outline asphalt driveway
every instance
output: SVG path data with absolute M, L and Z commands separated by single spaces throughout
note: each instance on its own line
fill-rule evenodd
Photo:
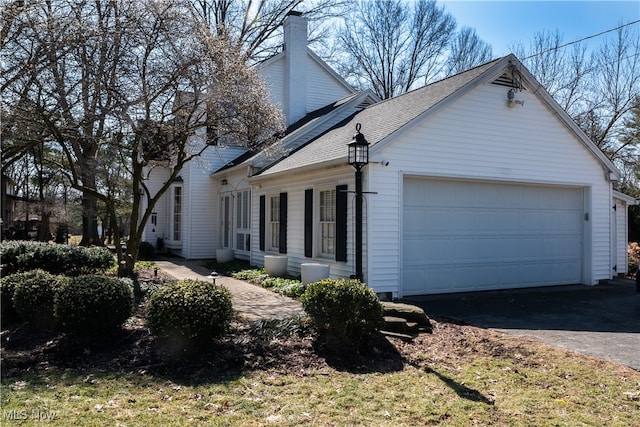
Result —
M 494 329 L 520 336 L 531 338 L 559 347 L 624 364 L 640 371 L 640 294 L 631 280 L 618 279 L 607 284 L 592 286 L 576 285 L 513 290 L 406 297 L 405 301 L 421 306 L 428 315 L 453 317 L 477 326 Z

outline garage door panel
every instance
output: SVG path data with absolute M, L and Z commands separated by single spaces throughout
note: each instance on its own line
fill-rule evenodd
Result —
M 406 179 L 404 192 L 403 245 L 403 295 L 574 283 L 581 283 L 583 231 L 583 189 L 576 188 L 419 179 Z

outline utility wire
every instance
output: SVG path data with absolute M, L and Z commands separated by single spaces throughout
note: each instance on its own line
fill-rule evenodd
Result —
M 529 59 L 533 57 L 538 56 L 551 51 L 556 50 L 593 38 L 609 33 L 634 24 L 640 23 L 640 20 L 635 20 L 637 21 L 630 22 L 619 26 L 615 28 L 603 31 L 599 33 L 584 37 L 580 39 L 547 49 L 533 54 L 522 59 L 524 60 Z

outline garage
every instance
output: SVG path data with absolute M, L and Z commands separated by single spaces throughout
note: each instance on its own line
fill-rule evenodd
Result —
M 551 186 L 465 180 L 446 180 L 405 177 L 403 183 L 402 296 L 582 283 L 585 214 L 584 209 L 584 189 L 579 187 Z

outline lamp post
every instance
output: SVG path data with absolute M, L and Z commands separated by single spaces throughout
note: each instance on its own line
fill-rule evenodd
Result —
M 362 177 L 362 168 L 368 164 L 369 144 L 362 133 L 360 132 L 361 124 L 357 122 L 356 127 L 356 133 L 351 141 L 348 145 L 348 163 L 355 168 L 356 221 L 355 230 L 355 278 L 359 280 L 363 280 L 363 268 L 362 264 L 363 248 L 362 240 L 363 216 L 363 200 Z

